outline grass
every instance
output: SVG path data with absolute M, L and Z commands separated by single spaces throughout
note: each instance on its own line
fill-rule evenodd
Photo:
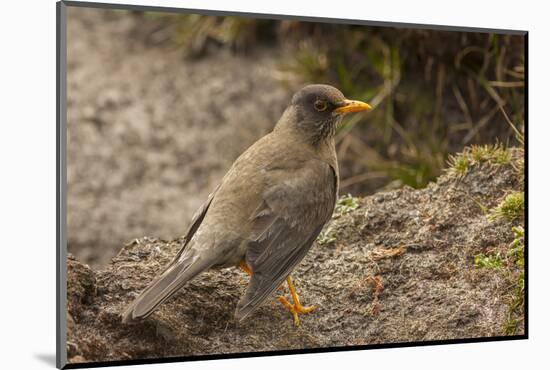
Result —
M 338 37 L 337 47 L 333 46 L 329 36 L 321 32 L 322 40 L 300 43 L 300 52 L 284 66 L 285 70 L 293 72 L 301 82 L 326 81 L 338 87 L 347 95 L 357 99 L 367 100 L 375 109 L 367 114 L 354 116 L 344 121 L 337 134 L 338 153 L 339 159 L 359 163 L 364 169 L 363 175 L 350 176 L 350 181 L 344 177 L 342 183 L 356 186 L 370 180 L 369 172 L 384 175 L 392 188 L 406 185 L 416 188 L 422 187 L 441 174 L 449 151 L 461 151 L 464 145 L 500 140 L 508 144 L 514 136 L 523 144 L 515 125 L 509 125 L 507 110 L 516 122 L 523 122 L 523 62 L 520 54 L 515 55 L 511 38 L 494 35 L 475 37 L 463 35 L 453 43 L 436 33 L 424 35 L 414 32 L 399 36 L 381 29 L 368 29 L 362 32 L 353 27 L 333 33 Z M 492 146 L 477 146 L 476 161 L 482 161 L 489 153 L 493 162 L 503 164 L 509 162 L 509 153 L 503 149 L 490 154 Z M 458 157 L 456 168 L 459 174 L 466 174 L 470 162 Z M 433 55 L 425 44 L 429 38 L 433 39 L 435 49 L 442 51 L 439 55 Z M 462 115 L 461 119 L 450 118 L 449 109 L 458 109 Z M 356 135 L 348 135 L 352 129 Z
M 341 179 L 346 191 L 367 193 L 386 187 L 409 186 L 420 189 L 442 173 L 448 153 L 461 151 L 465 145 L 493 142 L 497 139 L 508 145 L 514 137 L 523 146 L 523 122 L 524 71 L 523 40 L 520 36 L 417 30 L 398 30 L 381 27 L 347 26 L 295 21 L 260 20 L 234 16 L 220 17 L 191 14 L 165 14 L 144 12 L 141 16 L 153 24 L 151 38 L 158 40 L 169 40 L 193 57 L 202 57 L 215 48 L 223 48 L 245 53 L 258 46 L 275 46 L 285 56 L 274 76 L 291 89 L 306 83 L 320 82 L 333 84 L 350 98 L 368 101 L 375 109 L 365 114 L 357 114 L 346 119 L 337 131 L 337 149 L 341 163 L 353 163 L 353 170 Z M 470 162 L 458 157 L 455 164 L 458 175 L 467 173 Z M 507 162 L 506 153 L 500 152 L 494 160 L 503 163 Z M 482 146 L 475 155 L 485 156 Z M 376 181 L 371 181 L 371 173 L 377 173 Z
M 519 275 L 515 284 L 514 292 L 509 304 L 508 318 L 504 326 L 504 331 L 506 335 L 514 335 L 517 333 L 519 325 L 524 321 L 523 315 L 524 311 L 524 272 L 521 272 Z
M 449 171 L 453 174 L 460 177 L 466 175 L 470 166 L 470 162 L 468 158 L 465 153 L 462 153 L 454 156 L 450 156 L 448 163 L 449 165 Z
M 514 239 L 510 245 L 510 249 L 507 256 L 513 259 L 513 263 L 520 271 L 515 279 L 513 291 L 509 301 L 508 317 L 503 329 L 507 335 L 513 335 L 517 333 L 519 325 L 523 322 L 524 306 L 525 281 L 524 264 L 524 229 L 520 225 L 512 228 L 514 235 Z
M 474 262 L 475 266 L 480 268 L 501 269 L 503 266 L 503 261 L 499 254 L 498 253 L 495 255 L 491 255 L 479 254 L 475 256 L 475 258 Z
M 474 164 L 477 164 L 485 162 L 491 162 L 500 165 L 502 165 L 510 163 L 510 152 L 506 149 L 500 144 L 496 144 L 494 145 L 474 145 L 470 147 L 470 153 L 471 159 Z
M 507 314 L 507 318 L 503 326 L 503 330 L 506 335 L 513 335 L 517 333 L 519 326 L 524 321 L 524 295 L 525 291 L 524 252 L 524 230 L 522 226 L 516 226 L 511 228 L 515 237 L 508 247 L 508 250 L 504 258 L 498 253 L 491 255 L 480 254 L 476 255 L 474 263 L 477 268 L 486 268 L 501 271 L 505 274 L 507 280 L 511 282 L 510 288 L 511 290 L 507 297 L 508 310 Z
M 509 221 L 513 221 L 515 220 L 522 219 L 524 215 L 524 192 L 514 192 L 505 196 L 505 198 L 500 202 L 498 206 L 491 210 L 489 216 L 489 220 L 494 221 L 502 219 Z
M 449 156 L 448 165 L 448 172 L 459 177 L 466 175 L 471 166 L 478 165 L 485 163 L 490 163 L 496 165 L 505 165 L 511 163 L 511 156 L 510 151 L 501 144 L 488 145 L 473 145 L 466 148 L 460 153 Z
M 510 245 L 510 249 L 506 256 L 513 258 L 516 266 L 523 268 L 524 266 L 524 230 L 522 226 L 517 226 L 512 228 L 514 235 L 514 240 Z

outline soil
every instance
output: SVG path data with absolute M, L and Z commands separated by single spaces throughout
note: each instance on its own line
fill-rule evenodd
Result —
M 303 304 L 318 307 L 312 313 L 301 316 L 302 325 L 296 328 L 289 314 L 274 297 L 241 323 L 233 319 L 236 304 L 246 287 L 248 276 L 235 268 L 205 272 L 189 283 L 145 321 L 121 324 L 120 313 L 174 255 L 181 245 L 181 239 L 168 241 L 151 237 L 138 238 L 124 246 L 107 267 L 95 271 L 72 256 L 68 258 L 68 357 L 70 362 L 83 362 L 312 348 L 497 336 L 508 334 L 511 306 L 521 268 L 505 259 L 502 268 L 476 267 L 475 258 L 479 253 L 506 256 L 514 237 L 511 228 L 524 221 L 489 220 L 487 211 L 496 206 L 510 191 L 523 191 L 523 177 L 517 172 L 524 155 L 521 150 L 511 150 L 513 160 L 504 166 L 488 162 L 470 167 L 465 176 L 459 177 L 449 172 L 422 190 L 406 188 L 358 199 L 358 207 L 346 213 L 335 213 L 325 230 L 333 236 L 332 242 L 316 243 L 292 275 Z M 523 334 L 523 306 L 520 306 L 516 334 Z M 287 289 L 279 293 L 288 295 Z
M 143 35 L 155 34 L 155 22 L 139 17 L 123 15 L 111 10 L 68 7 L 68 81 L 67 164 L 68 192 L 67 209 L 68 250 L 80 259 L 94 266 L 104 266 L 126 241 L 138 236 L 151 235 L 171 239 L 183 234 L 194 212 L 219 182 L 236 157 L 260 137 L 271 130 L 290 98 L 291 92 L 276 81 L 272 72 L 282 57 L 275 49 L 255 48 L 249 53 L 234 53 L 220 48 L 212 57 L 199 59 L 184 58 L 182 49 L 170 43 L 155 43 Z

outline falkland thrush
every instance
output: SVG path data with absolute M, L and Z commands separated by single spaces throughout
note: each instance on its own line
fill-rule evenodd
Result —
M 299 325 L 298 314 L 312 311 L 314 307 L 301 306 L 289 274 L 304 257 L 327 221 L 331 218 L 337 197 L 339 180 L 334 140 L 335 131 L 344 114 L 371 109 L 368 104 L 346 99 L 338 89 L 327 85 L 308 85 L 296 93 L 272 132 L 263 137 L 246 150 L 234 163 L 219 185 L 195 215 L 185 237 L 184 245 L 172 261 L 129 306 L 123 314 L 123 322 L 146 317 L 190 280 L 202 272 L 211 268 L 239 266 L 251 276 L 246 292 L 236 306 L 235 317 L 240 320 L 246 317 L 272 294 L 286 279 L 293 301 L 289 302 L 282 296 L 278 299 L 291 313 L 295 323 Z

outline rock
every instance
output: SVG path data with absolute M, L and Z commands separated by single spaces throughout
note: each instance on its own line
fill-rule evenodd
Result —
M 303 305 L 317 305 L 315 312 L 301 317 L 302 326 L 295 327 L 288 312 L 273 297 L 243 322 L 236 322 L 233 317 L 236 304 L 245 289 L 249 277 L 234 268 L 206 272 L 190 282 L 146 320 L 125 325 L 120 322 L 120 313 L 174 255 L 181 246 L 181 240 L 166 241 L 151 237 L 136 239 L 126 245 L 105 269 L 94 271 L 71 256 L 67 259 L 69 315 L 67 348 L 70 362 L 98 361 L 277 350 L 349 345 L 483 337 L 507 334 L 506 328 L 510 315 L 510 297 L 516 294 L 514 284 L 523 269 L 512 263 L 497 269 L 479 268 L 474 263 L 476 254 L 498 251 L 505 256 L 513 238 L 512 223 L 504 221 L 489 222 L 478 201 L 468 196 L 472 189 L 484 189 L 483 205 L 490 210 L 508 191 L 522 189 L 521 177 L 511 164 L 472 167 L 463 179 L 446 173 L 435 184 L 420 190 L 406 188 L 359 199 L 359 207 L 345 215 L 333 219 L 328 226 L 335 232 L 336 241 L 314 246 L 293 274 Z M 514 161 L 521 161 L 521 150 L 511 150 Z M 523 306 L 516 313 L 521 321 Z M 519 323 L 516 334 L 524 333 Z

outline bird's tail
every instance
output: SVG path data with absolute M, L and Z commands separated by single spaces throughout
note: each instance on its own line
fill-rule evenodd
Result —
M 147 288 L 130 304 L 122 315 L 122 321 L 125 323 L 135 319 L 142 319 L 148 317 L 158 306 L 169 298 L 180 288 L 198 274 L 209 267 L 202 259 L 195 255 L 183 255 L 177 260 L 171 263 L 166 270 L 153 280 Z

